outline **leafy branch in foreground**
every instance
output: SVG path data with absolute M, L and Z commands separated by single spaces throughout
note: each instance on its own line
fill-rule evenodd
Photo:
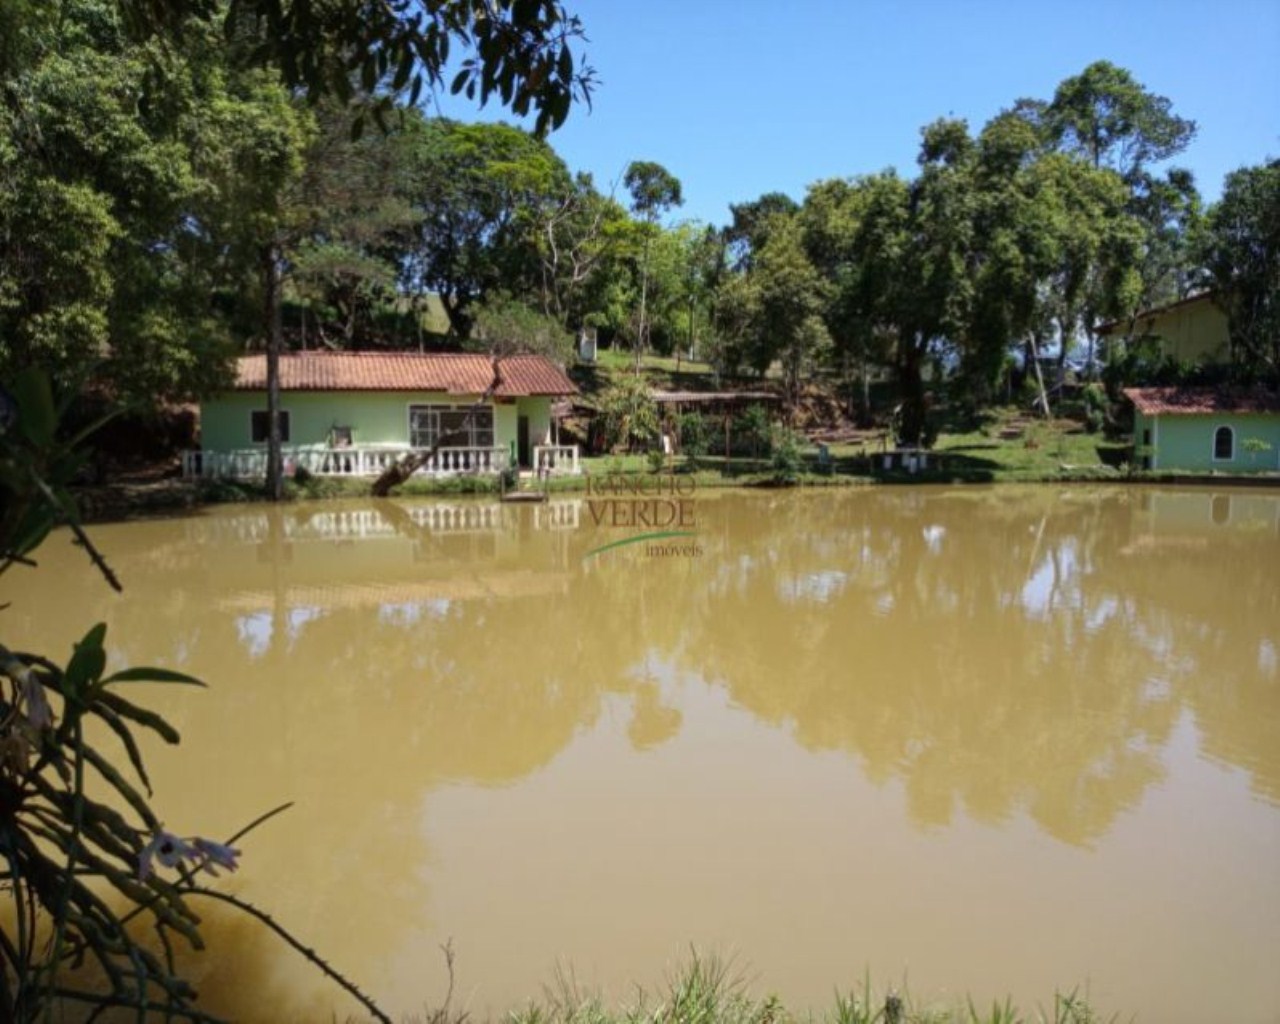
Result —
M 201 950 L 200 919 L 189 903 L 193 896 L 227 902 L 269 927 L 387 1024 L 390 1020 L 357 988 L 261 910 L 202 884 L 201 875 L 236 870 L 240 853 L 234 843 L 284 808 L 266 814 L 225 842 L 169 832 L 150 803 L 152 789 L 137 737 L 147 732 L 176 745 L 180 735 L 163 717 L 128 698 L 121 692 L 134 682 L 203 686 L 199 680 L 171 669 L 136 667 L 107 673 L 106 625 L 100 622 L 85 633 L 64 663 L 19 649 L 0 635 L 0 883 L 10 904 L 0 927 L 0 1020 L 24 1022 L 50 1018 L 56 1004 L 73 1003 L 165 1014 L 166 1019 L 204 1022 L 216 1019 L 198 1006 L 196 991 L 176 972 L 173 938 Z M 67 525 L 110 585 L 121 588 L 103 557 L 80 527 L 75 505 L 67 489 L 81 463 L 72 442 L 57 439 L 61 413 L 46 374 L 33 370 L 16 377 L 11 390 L 0 388 L 0 575 L 15 567 L 34 568 L 33 553 L 56 526 Z M 155 939 L 131 923 L 139 916 L 148 920 Z M 106 737 L 90 744 L 88 734 Z

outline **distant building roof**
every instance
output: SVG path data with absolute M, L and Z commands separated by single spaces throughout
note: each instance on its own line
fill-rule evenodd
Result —
M 1131 317 L 1123 317 L 1103 324 L 1097 327 L 1096 334 L 1107 335 L 1118 329 L 1127 328 L 1130 323 L 1152 319 L 1179 308 L 1196 304 L 1213 299 L 1215 293 L 1211 290 L 1205 290 L 1175 301 L 1158 306 L 1147 308 L 1136 313 Z
M 301 352 L 280 355 L 280 388 L 287 391 L 424 391 L 468 395 L 485 393 L 494 378 L 491 356 L 475 353 L 344 352 Z M 571 395 L 578 390 L 562 369 L 542 355 L 521 354 L 499 358 L 500 383 L 493 394 L 500 397 Z M 260 354 L 239 358 L 235 390 L 266 390 L 266 355 Z
M 1185 415 L 1250 414 L 1280 412 L 1280 394 L 1259 388 L 1250 390 L 1204 387 L 1154 387 L 1125 389 L 1123 393 L 1141 414 L 1148 416 L 1179 414 Z

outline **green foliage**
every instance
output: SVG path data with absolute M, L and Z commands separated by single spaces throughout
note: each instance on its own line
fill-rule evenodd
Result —
M 681 452 L 687 457 L 691 466 L 696 469 L 699 460 L 708 454 L 709 448 L 710 433 L 705 417 L 697 412 L 688 412 L 680 415 L 677 427 L 679 435 Z
M 9 637 L 0 640 L 0 866 L 4 882 L 4 913 L 0 915 L 0 1019 L 18 1022 L 61 1019 L 72 1005 L 95 1018 L 110 1006 L 190 1022 L 213 1020 L 196 1005 L 196 991 L 173 970 L 174 941 L 203 949 L 194 900 L 216 898 L 266 923 L 384 1021 L 388 1020 L 358 991 L 256 908 L 205 883 L 198 872 L 234 871 L 239 853 L 231 844 L 166 832 L 151 802 L 152 785 L 139 747 L 139 734 L 147 732 L 172 745 L 180 740 L 172 724 L 122 693 L 135 682 L 203 686 L 198 680 L 172 669 L 137 667 L 108 672 L 107 626 L 103 622 L 90 627 L 65 660 L 25 651 Z M 66 525 L 110 586 L 121 585 L 81 526 L 67 486 L 82 460 L 75 451 L 79 438 L 63 438 L 59 423 L 68 401 L 58 401 L 46 372 L 26 369 L 0 390 L 0 573 L 34 571 L 31 555 L 55 526 Z M 130 923 L 141 916 L 152 925 L 164 953 L 158 953 Z M 96 982 L 72 971 L 88 959 L 99 969 Z
M 562 974 L 545 991 L 544 1001 L 531 1004 L 511 1015 L 511 1024 L 789 1024 L 805 1020 L 813 1024 L 1036 1024 L 1098 1024 L 1101 1020 L 1084 999 L 1075 994 L 1055 994 L 1051 1011 L 1042 1009 L 1030 1014 L 1017 1010 L 1009 999 L 993 1002 L 989 1011 L 981 1011 L 970 998 L 924 1007 L 915 1004 L 910 994 L 892 987 L 877 993 L 868 974 L 852 991 L 837 990 L 833 1006 L 813 1013 L 789 1010 L 774 994 L 759 999 L 748 992 L 743 972 L 725 959 L 694 953 L 691 959 L 655 992 L 637 988 L 632 1004 L 612 1010 L 597 995 L 584 993 L 571 975 Z M 428 1018 L 435 1024 L 451 1024 L 446 1008 Z
M 753 256 L 750 267 L 722 290 L 717 310 L 721 332 L 733 340 L 734 351 L 727 361 L 733 364 L 741 362 L 763 375 L 775 360 L 780 361 L 788 394 L 793 402 L 798 396 L 802 380 L 816 370 L 830 354 L 831 340 L 822 317 L 831 288 L 805 252 L 801 227 L 797 217 L 777 214 L 767 223 L 767 238 Z
M 658 439 L 660 428 L 657 406 L 643 378 L 635 375 L 625 375 L 618 378 L 599 397 L 599 411 L 610 447 L 625 445 L 628 451 L 648 447 Z
M 526 352 L 544 355 L 561 364 L 571 361 L 573 350 L 572 338 L 557 319 L 543 314 L 505 293 L 496 293 L 487 297 L 477 309 L 471 337 L 467 347 L 498 355 Z
M 142 0 L 119 0 L 129 28 L 138 35 L 156 34 L 177 42 L 197 28 L 210 28 L 214 35 L 243 33 L 251 26 L 246 58 L 277 71 L 290 90 L 303 90 L 311 103 L 334 96 L 344 103 L 355 98 L 356 82 L 360 87 L 359 114 L 351 134 L 362 136 L 367 118 L 384 128 L 395 96 L 407 95 L 407 106 L 416 106 L 425 89 L 444 89 L 446 67 L 455 72 L 447 87 L 483 105 L 494 97 L 520 117 L 534 111 L 539 135 L 564 123 L 573 102 L 589 99 L 595 73 L 574 54 L 572 46 L 584 36 L 580 19 L 568 14 L 559 0 L 496 0 L 479 8 L 465 0 L 448 0 L 430 5 L 426 15 L 411 5 L 391 4 L 355 11 L 344 3 L 285 8 L 278 0 L 244 0 L 228 5 L 209 0 L 172 0 L 166 4 Z M 469 47 L 469 55 L 451 65 L 450 52 L 456 43 Z
M 647 452 L 646 457 L 649 470 L 653 473 L 659 473 L 666 467 L 666 456 L 662 450 L 654 448 Z
M 543 266 L 541 233 L 555 210 L 570 199 L 584 201 L 562 160 L 546 142 L 507 124 L 468 124 L 407 114 L 404 133 L 396 145 L 403 148 L 404 193 L 416 217 L 415 226 L 401 238 L 402 284 L 413 293 L 436 292 L 442 299 L 454 333 L 463 339 L 471 333 L 472 306 L 487 294 L 503 290 L 519 295 L 537 293 Z
M 1263 438 L 1253 437 L 1246 437 L 1241 442 L 1241 449 L 1248 454 L 1251 467 L 1257 465 L 1259 456 L 1263 455 L 1271 451 L 1273 446 Z
M 1086 157 L 1095 167 L 1108 166 L 1131 181 L 1149 164 L 1162 161 L 1182 151 L 1196 135 L 1196 124 L 1173 114 L 1171 100 L 1149 92 L 1124 69 L 1105 61 L 1096 61 L 1081 73 L 1062 82 L 1045 113 L 1046 127 L 1055 142 Z
M 223 69 L 198 32 L 173 51 L 131 40 L 109 0 L 60 0 L 8 8 L 9 26 L 26 44 L 9 54 L 4 71 L 7 101 L 0 115 L 0 337 L 0 373 L 11 374 L 26 365 L 45 365 L 62 384 L 82 378 L 90 367 L 98 367 L 118 394 L 147 400 L 201 391 L 224 379 L 227 337 L 207 304 L 220 279 L 220 240 L 211 236 L 209 212 L 215 188 L 203 158 L 217 159 L 227 142 L 210 110 L 229 101 Z
M 1082 391 L 1087 429 L 1091 433 L 1096 433 L 1103 429 L 1107 421 L 1109 405 L 1105 389 L 1101 384 L 1095 382 L 1086 385 Z
M 657 226 L 660 217 L 668 211 L 683 204 L 683 197 L 679 180 L 659 164 L 647 161 L 635 161 L 629 165 L 624 175 L 624 184 L 632 196 L 632 210 L 642 221 L 640 234 L 642 238 L 639 266 L 640 286 L 639 305 L 636 315 L 636 325 L 633 337 L 637 372 L 644 352 L 649 348 L 651 327 L 648 305 L 651 248 L 654 237 L 659 234 Z
M 740 415 L 736 416 L 733 422 L 734 439 L 749 448 L 753 458 L 759 458 L 762 451 L 769 455 L 771 439 L 771 419 L 767 410 L 763 405 L 756 403 L 747 407 Z
M 645 220 L 655 222 L 663 214 L 672 208 L 683 205 L 681 182 L 660 164 L 649 161 L 634 161 L 628 167 L 624 175 L 623 183 L 632 196 L 632 210 Z
M 1221 200 L 1209 211 L 1202 254 L 1217 288 L 1217 300 L 1227 312 L 1233 350 L 1238 361 L 1274 378 L 1280 378 L 1280 159 L 1263 165 L 1240 169 L 1228 175 Z
M 770 450 L 770 465 L 773 481 L 779 484 L 791 485 L 798 482 L 803 463 L 802 455 L 805 438 L 796 432 L 780 425 L 773 428 Z

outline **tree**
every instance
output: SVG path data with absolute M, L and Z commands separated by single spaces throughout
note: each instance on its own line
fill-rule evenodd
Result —
M 638 375 L 624 375 L 617 378 L 600 396 L 599 409 L 609 446 L 625 444 L 629 450 L 650 445 L 659 437 L 660 427 L 657 405 L 643 378 Z
M 859 236 L 876 190 L 872 179 L 832 179 L 811 185 L 800 212 L 806 253 L 831 286 L 824 319 L 832 339 L 833 353 L 850 397 L 850 415 L 854 413 L 854 371 L 861 383 L 857 413 L 862 423 L 870 423 L 870 362 L 888 363 L 887 333 L 876 312 L 873 294 L 884 291 L 885 282 L 877 282 L 874 276 L 892 261 L 860 258 L 879 249 L 875 244 L 859 250 Z
M 466 347 L 496 356 L 535 352 L 563 364 L 572 356 L 572 339 L 560 321 L 526 305 L 508 294 L 499 292 L 488 295 L 477 307 L 472 333 Z
M 118 399 L 149 407 L 162 399 L 186 397 L 226 381 L 229 335 L 208 300 L 222 282 L 221 240 L 208 233 L 203 215 L 213 190 L 205 164 L 225 151 L 226 141 L 216 117 L 202 116 L 232 101 L 216 52 L 210 54 L 203 36 L 192 33 L 185 48 L 168 51 L 129 40 L 110 0 L 61 0 L 51 4 L 5 4 L 3 62 L 5 101 L 0 107 L 0 337 L 0 369 L 7 374 L 27 365 L 43 365 L 62 383 L 82 381 L 93 372 Z
M 602 304 L 600 295 L 608 286 L 610 277 L 622 273 L 618 262 L 630 235 L 631 222 L 625 210 L 610 196 L 604 196 L 597 191 L 590 175 L 579 173 L 561 194 L 547 196 L 548 200 L 529 211 L 535 231 L 541 278 L 541 302 L 544 313 L 558 317 L 567 327 L 578 328 L 587 325 Z
M 751 268 L 736 277 L 721 291 L 717 309 L 721 330 L 737 338 L 733 362 L 743 361 L 762 376 L 776 359 L 781 364 L 787 395 L 792 404 L 798 399 L 802 379 L 816 369 L 828 356 L 832 340 L 822 319 L 829 297 L 830 286 L 805 252 L 801 227 L 797 216 L 779 213 L 768 219 L 767 239 L 754 257 Z
M 442 88 L 455 43 L 467 51 L 448 87 L 483 105 L 495 96 L 518 117 L 534 112 L 538 135 L 563 125 L 574 101 L 589 101 L 595 71 L 576 57 L 571 46 L 584 37 L 581 20 L 568 14 L 560 0 L 445 0 L 427 6 L 400 0 L 370 5 L 359 0 L 334 0 L 321 4 L 303 0 L 177 0 L 117 0 L 128 25 L 142 39 L 155 35 L 178 41 L 207 25 L 226 35 L 249 34 L 255 42 L 243 55 L 251 65 L 273 69 L 288 89 L 303 91 L 311 103 L 333 96 L 344 103 L 355 99 L 360 116 L 354 130 L 359 131 L 367 114 L 384 127 L 396 96 L 407 93 L 409 106 L 415 106 L 423 90 Z M 357 98 L 354 82 L 364 90 Z
M 624 183 L 632 197 L 632 212 L 641 218 L 644 228 L 642 254 L 640 266 L 641 282 L 639 311 L 635 342 L 635 370 L 639 374 L 642 355 L 649 343 L 646 305 L 648 286 L 650 246 L 660 217 L 672 208 L 683 204 L 681 182 L 656 162 L 636 161 L 629 165 L 624 176 Z
M 736 270 L 748 270 L 754 255 L 763 247 L 768 235 L 768 226 L 778 215 L 789 216 L 799 211 L 799 205 L 791 197 L 779 192 L 769 192 L 752 201 L 730 205 L 732 222 L 722 233 L 729 252 L 729 257 Z
M 301 173 L 285 192 L 295 238 L 289 241 L 284 252 L 284 281 L 316 311 L 315 328 L 322 343 L 352 346 L 358 334 L 367 340 L 372 334 L 374 306 L 394 297 L 401 256 L 400 242 L 416 228 L 418 217 L 408 201 L 409 173 L 403 126 L 399 124 L 386 134 L 371 133 L 352 139 L 347 109 L 326 101 L 312 110 L 316 127 L 301 157 Z M 327 336 L 326 321 L 336 319 L 340 333 L 335 339 Z M 305 318 L 300 342 L 307 347 Z
M 905 444 L 918 444 L 926 439 L 926 403 L 922 377 L 925 358 L 945 345 L 956 345 L 966 334 L 973 296 L 970 262 L 974 231 L 975 195 L 973 185 L 974 145 L 963 120 L 938 120 L 922 130 L 921 173 L 908 189 L 906 210 L 888 210 L 892 228 L 906 213 L 905 234 L 893 238 L 889 250 L 881 256 L 870 255 L 883 263 L 877 277 L 888 293 L 901 400 L 898 437 Z
M 1274 380 L 1280 378 L 1280 159 L 1256 166 L 1241 168 L 1227 176 L 1221 200 L 1208 212 L 1203 257 L 1217 290 L 1217 300 L 1227 312 L 1233 355 L 1239 364 Z
M 1182 151 L 1196 134 L 1196 123 L 1173 115 L 1170 99 L 1150 92 L 1126 70 L 1106 61 L 1098 61 L 1060 84 L 1045 113 L 1045 123 L 1054 141 L 1065 149 L 1084 155 L 1095 167 L 1109 166 L 1127 180 L 1135 180 L 1149 164 L 1160 162 Z
M 438 292 L 455 335 L 465 339 L 471 331 L 471 306 L 489 291 L 501 288 L 526 294 L 537 294 L 544 280 L 541 235 L 548 211 L 556 208 L 573 189 L 573 181 L 563 161 L 545 141 L 507 124 L 464 124 L 443 119 L 427 120 L 411 116 L 402 144 L 407 148 L 408 199 L 418 219 L 405 239 L 402 282 L 412 292 Z

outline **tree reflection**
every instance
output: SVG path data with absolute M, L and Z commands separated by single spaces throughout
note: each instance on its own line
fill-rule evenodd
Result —
M 1257 495 L 1213 506 L 1211 494 L 1124 490 L 920 488 L 833 494 L 699 495 L 699 558 L 647 558 L 639 546 L 585 559 L 602 534 L 562 511 L 556 526 L 525 508 L 429 515 L 414 503 L 225 511 L 189 519 L 100 528 L 98 539 L 127 585 L 124 599 L 81 586 L 72 551 L 48 553 L 53 570 L 27 576 L 11 610 L 35 648 L 68 649 L 67 625 L 105 618 L 120 662 L 168 664 L 212 681 L 211 694 L 150 692 L 185 736 L 181 751 L 154 750 L 159 806 L 198 805 L 201 831 L 229 833 L 258 811 L 293 798 L 292 820 L 251 839 L 260 879 L 305 878 L 305 886 L 261 894 L 285 924 L 323 944 L 323 923 L 339 922 L 352 973 L 377 972 L 384 952 L 431 913 L 424 820 L 428 795 L 450 785 L 510 786 L 546 768 L 620 701 L 630 704 L 624 735 L 634 751 L 657 752 L 680 736 L 687 708 L 646 670 L 656 662 L 711 687 L 808 750 L 848 753 L 874 783 L 900 785 L 911 821 L 940 830 L 962 815 L 995 826 L 1025 817 L 1062 843 L 1091 846 L 1167 775 L 1173 731 L 1190 720 L 1204 754 L 1246 773 L 1257 796 L 1280 803 L 1280 679 L 1277 664 L 1279 498 Z

